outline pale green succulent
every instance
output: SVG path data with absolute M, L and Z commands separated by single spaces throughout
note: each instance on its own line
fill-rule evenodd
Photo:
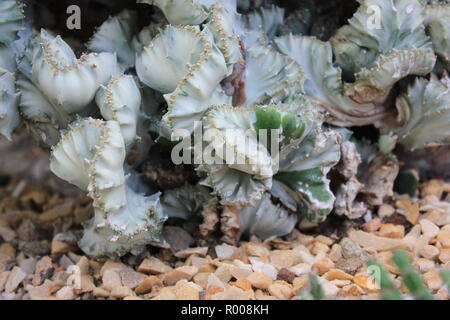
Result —
M 396 105 L 399 115 L 397 119 L 399 125 L 391 131 L 397 136 L 398 143 L 408 149 L 412 150 L 423 147 L 430 143 L 442 144 L 446 144 L 450 143 L 450 129 L 449 125 L 450 117 L 450 87 L 447 85 L 433 78 L 429 81 L 422 78 L 416 78 L 413 84 L 409 86 L 406 93 L 404 93 L 397 98 Z
M 111 76 L 119 73 L 115 53 L 92 53 L 84 55 L 77 59 L 71 48 L 59 37 L 53 37 L 43 29 L 39 37 L 31 36 L 18 65 L 20 72 L 17 77 L 17 87 L 21 94 L 19 107 L 23 117 L 33 123 L 32 129 L 47 145 L 54 145 L 58 139 L 58 130 L 65 128 L 74 118 L 75 114 L 89 113 L 92 108 L 91 104 L 100 86 L 107 83 Z
M 178 218 L 188 220 L 201 211 L 204 205 L 213 199 L 208 189 L 200 185 L 193 186 L 189 184 L 186 184 L 179 188 L 166 190 L 161 199 L 161 204 L 164 210 L 165 214 L 167 214 L 168 218 Z
M 0 69 L 0 134 L 11 140 L 11 136 L 14 129 L 18 126 L 20 122 L 20 118 L 18 109 L 18 105 L 20 94 L 15 92 L 14 78 L 14 74 L 1 68 Z
M 177 25 L 196 25 L 200 24 L 205 21 L 208 15 L 206 7 L 210 6 L 210 5 L 215 2 L 206 0 L 138 0 L 138 3 L 143 3 L 156 6 L 161 9 L 166 17 L 170 24 Z
M 126 152 L 125 143 L 120 125 L 116 120 L 105 121 L 88 118 L 79 120 L 70 126 L 70 130 L 62 136 L 57 145 L 53 148 L 50 164 L 51 170 L 59 177 L 75 185 L 88 193 L 93 200 L 95 211 L 95 217 L 86 225 L 89 231 L 84 236 L 80 243 L 81 248 L 86 252 L 93 255 L 119 255 L 123 254 L 122 248 L 131 248 L 136 245 L 144 245 L 150 242 L 162 241 L 161 233 L 162 225 L 166 218 L 159 203 L 159 193 L 148 197 L 138 193 L 128 186 L 124 164 Z
M 22 29 L 23 20 L 24 18 L 22 5 L 16 1 L 12 0 L 5 0 L 0 2 L 0 43 L 9 43 L 16 39 L 17 39 L 17 32 Z
M 189 26 L 179 27 L 169 26 L 146 47 L 137 58 L 136 65 L 137 74 L 142 82 L 150 87 L 163 93 L 168 105 L 168 112 L 164 115 L 164 119 L 172 129 L 185 129 L 192 133 L 194 121 L 200 120 L 205 111 L 213 104 L 227 103 L 230 99 L 220 89 L 220 82 L 228 72 L 224 57 L 218 48 L 214 45 L 211 34 L 206 31 L 201 31 L 196 27 Z
M 448 2 L 446 3 L 436 3 L 427 5 L 424 12 L 425 16 L 424 22 L 426 26 L 426 31 L 431 39 L 435 53 L 436 53 L 444 65 L 447 71 L 450 72 L 450 6 Z
M 82 55 L 78 60 L 72 49 L 58 36 L 54 38 L 46 32 L 42 30 L 39 40 L 42 44 L 33 57 L 32 64 L 32 75 L 38 88 L 43 91 L 53 104 L 61 108 L 63 112 L 70 113 L 68 114 L 79 112 L 94 99 L 96 93 L 101 84 L 106 83 L 111 76 L 116 72 L 116 56 L 112 53 L 92 53 L 88 55 Z
M 331 40 L 337 63 L 349 74 L 355 74 L 355 82 L 347 85 L 344 92 L 354 100 L 361 103 L 370 102 L 383 102 L 395 82 L 409 75 L 425 75 L 432 71 L 436 59 L 433 51 L 431 42 L 425 32 L 424 21 L 424 7 L 416 0 L 359 0 L 360 6 L 358 10 L 350 20 L 349 24 L 339 29 Z
M 126 69 L 134 67 L 136 54 L 133 45 L 133 41 L 134 37 L 137 32 L 137 27 L 135 23 L 136 18 L 136 12 L 127 10 L 125 10 L 115 16 L 111 17 L 103 23 L 87 44 L 87 48 L 92 51 L 100 53 L 103 52 L 107 52 L 116 53 L 118 62 Z
M 255 207 L 250 207 L 248 206 L 240 208 L 239 217 L 241 225 L 241 232 L 245 235 L 254 235 L 262 239 L 264 239 L 275 236 L 283 236 L 290 233 L 294 228 L 298 220 L 298 216 L 289 212 L 281 205 L 275 205 L 272 201 L 269 194 L 266 192 L 258 202 Z
M 214 189 L 224 203 L 238 203 L 242 205 L 255 205 L 265 192 L 272 192 L 286 207 L 304 214 L 310 220 L 321 221 L 333 208 L 334 197 L 329 188 L 329 182 L 326 176 L 330 168 L 338 162 L 340 155 L 339 147 L 340 135 L 330 130 L 322 130 L 319 116 L 305 98 L 303 104 L 258 106 L 258 107 L 237 109 L 225 106 L 214 107 L 208 114 L 205 130 L 213 130 L 215 139 L 208 147 L 215 149 L 215 157 L 220 157 L 224 164 L 212 164 L 202 165 L 199 170 L 206 171 L 208 176 L 202 183 Z M 261 140 L 260 130 L 271 132 L 265 142 Z M 278 134 L 278 139 L 270 139 Z M 222 140 L 226 142 L 223 150 Z M 228 158 L 228 153 L 234 156 Z M 214 146 L 218 141 L 218 147 Z
M 101 113 L 105 120 L 114 120 L 119 123 L 126 147 L 128 148 L 133 145 L 136 138 L 141 102 L 141 93 L 132 75 L 122 75 L 124 74 L 112 77 L 106 86 L 102 86 L 98 91 L 95 99 Z
M 330 114 L 326 122 L 341 126 L 356 125 L 367 125 L 385 116 L 383 106 L 370 103 L 360 104 L 344 94 L 344 84 L 341 77 L 341 70 L 334 66 L 332 50 L 330 43 L 321 41 L 311 37 L 295 35 L 290 35 L 279 37 L 274 40 L 275 45 L 278 50 L 295 60 L 301 67 L 306 78 L 304 86 L 305 94 Z

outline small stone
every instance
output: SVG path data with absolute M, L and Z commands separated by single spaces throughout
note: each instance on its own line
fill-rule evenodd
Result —
M 138 300 L 140 301 L 145 300 L 143 298 L 135 296 L 128 296 L 123 298 L 124 301 L 133 300 Z
M 433 269 L 427 272 L 422 275 L 424 281 L 428 288 L 432 290 L 437 290 L 441 288 L 443 284 L 443 280 L 435 269 Z
M 293 282 L 294 291 L 302 290 L 303 289 L 307 287 L 309 283 L 309 276 L 307 275 L 302 275 L 302 276 L 295 278 Z
M 225 288 L 221 286 L 218 286 L 212 285 L 207 287 L 207 290 L 205 294 L 205 300 L 210 300 L 217 294 L 225 291 Z
M 422 214 L 422 218 L 430 221 L 437 225 L 441 225 L 440 224 L 442 213 L 436 210 L 431 210 L 433 211 L 429 211 L 423 215 Z
M 36 264 L 34 276 L 32 282 L 33 286 L 38 286 L 42 284 L 45 280 L 51 278 L 53 274 L 54 270 L 54 269 L 51 258 L 47 256 L 46 256 L 42 258 L 36 263 Z
M 20 202 L 24 204 L 24 205 L 28 205 L 31 203 L 40 207 L 42 207 L 48 200 L 48 193 L 43 190 L 39 189 L 34 189 L 34 188 L 30 190 L 27 187 L 27 189 L 20 197 Z
M 89 275 L 81 275 L 81 286 L 80 293 L 84 293 L 91 292 L 95 289 L 94 280 L 93 282 L 93 277 Z
M 0 238 L 4 238 L 2 239 L 6 242 L 10 242 L 13 241 L 16 237 L 17 235 L 15 231 L 8 227 L 0 227 Z
M 175 290 L 175 294 L 178 300 L 198 300 L 200 299 L 198 290 L 196 290 L 187 284 L 180 284 Z
M 317 255 L 322 252 L 324 253 L 328 253 L 330 250 L 329 246 L 326 245 L 320 242 L 315 242 L 311 250 L 311 253 L 315 255 Z
M 5 292 L 10 293 L 14 291 L 21 283 L 26 277 L 28 275 L 19 267 L 15 266 L 11 271 L 5 286 Z
M 406 205 L 404 207 L 404 215 L 408 222 L 409 222 L 414 225 L 417 224 L 420 214 L 420 212 L 419 203 L 416 203 L 412 204 L 408 201 Z
M 2 271 L 4 272 L 0 272 L 0 292 L 4 291 L 5 286 L 9 276 L 11 272 L 12 271 Z
M 446 211 L 447 212 L 441 212 L 441 215 L 439 219 L 436 224 L 440 226 L 442 226 L 444 227 L 442 228 L 449 227 L 449 230 L 446 231 L 450 231 L 450 212 Z
M 325 259 L 320 260 L 313 264 L 312 266 L 312 270 L 317 270 L 318 274 L 321 276 L 327 272 L 331 269 L 335 267 L 335 266 L 334 262 L 330 259 L 329 258 L 325 258 Z
M 385 237 L 389 238 L 400 239 L 404 237 L 405 230 L 403 225 L 386 224 L 382 224 L 378 234 L 381 237 Z
M 56 298 L 59 300 L 73 300 L 75 299 L 75 295 L 72 287 L 66 286 L 64 286 L 56 292 Z
M 101 297 L 105 298 L 110 296 L 110 292 L 100 287 L 95 287 L 97 288 L 94 288 L 93 292 L 92 292 L 95 297 Z
M 209 259 L 201 257 L 195 255 L 189 256 L 188 260 L 186 260 L 186 265 L 188 261 L 190 261 L 190 265 L 199 267 L 205 264 L 207 264 L 211 261 Z
M 277 270 L 273 265 L 266 263 L 260 262 L 262 261 L 257 260 L 257 258 L 250 258 L 250 259 L 252 266 L 253 271 L 258 272 L 260 272 L 267 276 L 273 280 L 276 280 L 277 276 Z
M 415 255 L 418 255 L 421 250 L 430 242 L 430 238 L 424 235 L 421 235 L 420 237 L 412 239 L 413 238 L 406 237 L 405 236 L 404 241 L 409 249 L 411 252 L 412 250 Z
M 161 280 L 158 277 L 154 276 L 150 276 L 146 278 L 135 288 L 136 295 L 137 294 L 139 295 L 147 293 L 151 291 L 153 287 L 157 286 L 161 286 L 163 285 Z
M 352 284 L 344 286 L 340 291 L 339 290 L 338 296 L 343 297 L 357 297 L 361 296 L 365 294 L 365 291 L 359 286 L 355 284 Z
M 315 238 L 315 241 L 322 243 L 328 246 L 331 246 L 334 242 L 334 240 L 328 237 L 321 235 L 320 235 Z
M 438 198 L 439 200 L 442 196 L 442 195 L 444 188 L 444 181 L 440 179 L 432 179 L 420 185 L 421 196 L 424 198 L 430 195 L 432 195 Z
M 341 288 L 352 283 L 351 282 L 350 280 L 342 280 L 336 279 L 329 282 L 335 285 L 339 288 Z
M 229 265 L 223 264 L 219 266 L 214 273 L 221 281 L 225 283 L 229 281 L 232 277 L 231 269 L 235 266 L 231 265 Z
M 406 235 L 404 240 L 409 237 L 410 238 L 414 239 L 418 239 L 421 235 L 421 227 L 420 225 L 416 225 L 411 228 L 411 229 Z
M 121 271 L 120 270 L 120 274 L 121 280 L 123 285 L 130 288 L 130 289 L 134 289 L 147 278 L 147 276 L 141 273 L 135 271 L 131 268 L 127 268 Z
M 340 243 L 341 248 L 342 252 L 342 256 L 347 259 L 350 258 L 360 257 L 362 254 L 362 250 L 360 246 L 348 238 L 343 238 Z
M 337 262 L 338 261 L 342 258 L 342 247 L 338 244 L 334 244 L 331 248 L 331 250 L 328 255 L 328 256 L 333 262 Z
M 174 291 L 169 288 L 165 287 L 160 290 L 157 296 L 152 299 L 153 300 L 176 300 L 177 298 L 174 292 Z
M 210 274 L 208 278 L 207 285 L 206 284 L 207 289 L 211 286 L 213 286 L 225 288 L 225 284 L 216 276 L 214 274 Z
M 324 281 L 321 283 L 324 293 L 325 297 L 328 299 L 332 299 L 336 297 L 340 290 L 336 285 L 328 281 Z
M 72 215 L 73 209 L 73 207 L 75 203 L 74 199 L 67 199 L 66 201 L 47 210 L 38 216 L 39 221 L 44 225 L 50 225 L 56 220 L 59 218 L 63 218 Z
M 439 289 L 436 293 L 436 298 L 440 300 L 450 300 L 449 289 L 445 285 Z
M 123 286 L 122 285 L 121 278 L 119 272 L 116 271 L 112 269 L 108 269 L 103 273 L 102 280 L 102 288 L 106 290 L 110 291 L 114 290 L 114 288 Z
M 247 254 L 245 248 L 241 246 L 242 247 L 237 248 L 234 253 L 232 257 L 233 261 L 238 260 L 244 263 L 249 263 L 248 255 Z
M 289 268 L 289 272 L 290 271 L 293 273 L 298 277 L 302 275 L 310 273 L 311 269 L 311 265 L 306 263 L 302 263 L 298 264 Z
M 240 278 L 235 281 L 236 282 L 231 282 L 230 285 L 233 285 L 245 291 L 250 290 L 252 289 L 252 285 L 250 281 L 248 279 L 244 278 Z
M 374 291 L 378 291 L 376 282 L 371 278 L 365 275 L 356 275 L 353 279 L 354 283 L 363 288 L 372 292 Z
M 9 225 L 8 221 L 4 220 L 5 219 L 0 218 L 0 227 L 9 227 Z
M 272 283 L 274 284 L 269 285 L 268 290 L 271 295 L 281 300 L 288 300 L 292 298 L 294 294 L 292 288 L 289 286 L 284 284 L 276 283 Z
M 449 262 L 450 262 L 450 249 L 442 249 L 440 255 L 439 254 L 439 259 L 441 262 L 441 263 L 445 264 Z
M 307 235 L 300 233 L 297 237 L 298 241 L 304 246 L 307 246 L 314 242 L 314 237 L 309 235 Z M 296 230 L 295 228 L 294 230 Z
M 67 233 L 59 233 L 54 236 L 52 240 L 51 247 L 51 254 L 54 255 L 58 255 L 70 252 L 70 251 L 74 251 L 77 249 L 75 245 L 77 241 L 77 240 L 74 234 L 69 232 Z
M 175 253 L 175 257 L 182 258 L 187 258 L 193 255 L 203 256 L 207 256 L 206 255 L 208 251 L 208 247 L 198 247 L 194 248 L 190 248 L 183 250 L 179 251 Z
M 144 259 L 138 268 L 138 272 L 148 273 L 155 274 L 163 274 L 172 271 L 172 268 L 164 263 L 160 260 L 154 257 L 151 257 L 147 259 Z
M 434 246 L 430 245 L 425 245 L 419 252 L 419 254 L 423 257 L 427 259 L 433 260 L 439 256 L 439 249 Z
M 55 284 L 51 281 L 47 279 L 46 279 L 42 285 L 33 287 L 29 291 L 30 296 L 31 300 L 45 300 L 49 299 L 55 286 Z
M 216 268 L 215 266 L 210 263 L 206 263 L 200 266 L 198 266 L 199 270 L 199 272 L 207 272 L 211 273 L 215 272 Z M 192 265 L 195 266 L 197 265 Z
M 133 291 L 128 287 L 124 286 L 116 286 L 111 292 L 111 296 L 112 296 L 116 298 L 122 299 L 128 296 L 132 296 L 133 295 Z
M 358 257 L 356 258 L 342 259 L 337 262 L 336 264 L 336 268 L 340 269 L 348 273 L 354 274 L 364 263 L 364 259 Z
M 186 231 L 180 227 L 172 226 L 164 226 L 162 234 L 164 238 L 170 245 L 170 249 L 175 253 L 182 250 L 189 248 L 195 242 L 191 235 Z
M 78 261 L 76 264 L 76 266 L 80 269 L 80 273 L 84 275 L 90 274 L 89 273 L 90 268 L 89 261 L 86 256 L 82 256 Z
M 198 284 L 199 285 L 203 288 L 206 288 L 207 286 L 208 279 L 211 273 L 202 272 L 198 272 L 193 278 L 194 283 Z
M 443 248 L 450 248 L 450 231 L 445 230 L 441 230 L 437 236 L 437 239 L 441 244 Z
M 243 261 L 238 260 L 234 260 L 234 265 L 236 265 L 232 268 L 231 269 L 231 273 L 233 277 L 237 279 L 240 278 L 245 278 L 251 274 L 253 272 L 252 265 L 241 262 Z
M 185 279 L 187 280 L 191 280 L 194 275 L 198 272 L 198 268 L 194 266 L 183 266 L 172 270 L 165 275 L 164 280 L 164 284 L 169 286 L 172 285 L 176 284 L 179 280 Z
M 52 240 L 51 247 L 51 254 L 53 255 L 57 255 L 69 252 L 74 250 L 74 247 L 64 242 L 59 241 L 55 240 Z
M 253 291 L 249 290 L 250 291 L 245 291 L 239 288 L 234 286 L 230 286 L 221 292 L 215 294 L 211 296 L 211 300 L 247 300 L 254 299 L 254 295 Z
M 388 217 L 394 214 L 395 213 L 395 209 L 393 206 L 385 204 L 382 204 L 378 209 L 378 215 L 380 219 L 383 219 Z
M 362 227 L 364 230 L 365 231 L 370 232 L 374 232 L 380 229 L 381 225 L 381 221 L 379 218 L 375 218 L 363 224 Z
M 50 253 L 51 249 L 51 246 L 48 240 L 43 240 L 41 241 L 34 241 L 25 243 L 22 248 L 22 252 L 27 255 L 36 257 L 39 256 L 44 256 Z
M 260 272 L 253 272 L 248 278 L 247 276 L 247 280 L 251 283 L 253 287 L 264 290 L 267 290 L 268 288 L 272 283 L 272 279 Z
M 421 273 L 424 273 L 430 271 L 430 270 L 435 268 L 435 264 L 434 261 L 422 258 L 418 258 L 420 259 L 415 260 L 414 265 Z
M 20 268 L 28 275 L 30 275 L 34 274 L 36 265 L 37 262 L 35 258 L 29 258 L 22 260 L 19 264 Z
M 292 283 L 293 281 L 298 275 L 291 271 L 285 268 L 283 268 L 279 270 L 277 276 L 277 280 L 281 280 L 285 281 L 289 283 Z
M 393 250 L 399 248 L 403 248 L 404 244 L 402 240 L 398 239 L 394 239 L 381 237 L 359 230 L 355 231 L 348 231 L 349 238 L 357 244 L 365 248 L 371 248 L 378 251 Z
M 301 262 L 311 264 L 315 262 L 316 258 L 310 253 L 309 249 L 302 245 L 297 245 L 299 246 L 294 247 L 293 251 L 299 261 L 297 262 Z
M 280 268 L 288 268 L 294 265 L 296 259 L 295 255 L 292 250 L 275 250 L 271 252 L 270 253 L 270 261 L 275 267 Z
M 335 280 L 352 280 L 353 278 L 353 276 L 339 269 L 331 269 L 323 275 L 323 278 L 330 281 Z
M 231 259 L 233 256 L 237 248 L 233 246 L 227 244 L 223 244 L 215 247 L 216 254 L 218 259 L 225 260 Z
M 256 243 L 250 243 L 252 242 L 248 243 L 245 246 L 246 251 L 249 256 L 264 257 L 268 257 L 270 254 L 270 252 L 266 246 L 262 244 Z
M 9 264 L 15 261 L 16 251 L 9 243 L 4 243 L 0 245 L 0 262 L 4 264 Z
M 40 240 L 39 239 L 40 235 L 40 231 L 38 226 L 36 222 L 32 219 L 24 219 L 21 223 L 17 229 L 17 235 L 19 239 L 27 242 Z
M 426 219 L 422 219 L 418 222 L 421 226 L 422 232 L 425 236 L 431 238 L 429 239 L 436 237 L 439 233 L 440 229 L 435 224 L 430 221 Z

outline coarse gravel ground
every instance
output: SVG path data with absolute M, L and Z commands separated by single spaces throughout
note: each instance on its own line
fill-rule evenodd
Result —
M 255 237 L 242 241 L 235 246 L 217 242 L 207 246 L 180 247 L 173 242 L 162 248 L 150 247 L 141 255 L 124 257 L 119 261 L 96 261 L 83 255 L 77 246 L 81 223 L 92 215 L 91 201 L 85 196 L 66 197 L 52 190 L 53 181 L 48 180 L 45 187 L 32 185 L 22 179 L 12 179 L 0 188 L 0 299 L 64 299 L 68 300 L 89 299 L 151 299 L 155 300 L 168 299 L 206 300 L 239 299 L 248 300 L 301 299 L 308 288 L 310 274 L 318 274 L 326 299 L 379 299 L 379 291 L 369 274 L 365 262 L 370 259 L 382 264 L 387 270 L 394 283 L 403 293 L 408 293 L 400 279 L 398 270 L 391 260 L 392 252 L 401 247 L 407 251 L 429 290 L 436 299 L 449 300 L 449 293 L 438 273 L 441 268 L 450 268 L 450 184 L 438 179 L 428 181 L 420 186 L 420 198 L 414 198 L 404 195 L 396 195 L 372 213 L 370 220 L 358 223 L 348 223 L 346 229 L 332 232 L 327 236 L 296 230 L 286 237 L 261 241 Z

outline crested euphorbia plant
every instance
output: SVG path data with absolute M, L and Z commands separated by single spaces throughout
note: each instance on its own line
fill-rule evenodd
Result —
M 145 27 L 139 30 L 136 11 L 126 10 L 106 20 L 97 30 L 86 45 L 88 52 L 77 57 L 72 48 L 59 36 L 45 30 L 36 32 L 25 19 L 20 2 L 1 0 L 0 8 L 0 134 L 9 139 L 22 120 L 36 138 L 50 150 L 51 169 L 56 175 L 83 190 L 92 198 L 95 216 L 85 223 L 85 233 L 78 244 L 88 255 L 117 257 L 129 252 L 138 253 L 149 243 L 163 242 L 162 229 L 167 218 L 195 221 L 213 211 L 224 215 L 221 230 L 226 234 L 231 221 L 237 232 L 225 238 L 235 242 L 243 233 L 264 238 L 289 234 L 299 220 L 306 219 L 314 223 L 322 222 L 332 212 L 355 219 L 392 192 L 392 183 L 398 171 L 395 155 L 396 143 L 409 150 L 450 142 L 450 82 L 446 76 L 449 66 L 450 5 L 445 1 L 393 0 L 359 0 L 359 7 L 346 24 L 333 28 L 333 23 L 317 26 L 327 19 L 311 19 L 310 2 L 298 5 L 298 11 L 286 17 L 282 8 L 264 1 L 218 0 L 138 0 L 141 6 L 151 5 L 154 13 Z M 189 166 L 198 183 L 164 188 L 146 185 L 140 178 L 143 163 L 180 160 Z M 379 146 L 351 138 L 351 131 L 342 128 L 375 125 L 381 133 Z M 150 148 L 171 150 L 173 159 L 163 159 Z M 318 40 L 311 34 L 333 35 L 329 38 Z

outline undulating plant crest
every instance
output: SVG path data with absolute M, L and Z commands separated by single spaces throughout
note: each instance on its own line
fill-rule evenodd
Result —
M 117 257 L 129 252 L 140 253 L 147 244 L 163 242 L 162 227 L 168 218 L 189 220 L 198 215 L 206 204 L 235 208 L 241 233 L 264 238 L 289 234 L 300 219 L 306 219 L 314 223 L 322 222 L 331 211 L 357 219 L 392 190 L 392 183 L 381 185 L 380 181 L 393 180 L 399 171 L 394 152 L 397 143 L 407 151 L 450 142 L 450 82 L 447 76 L 450 66 L 450 5 L 445 1 L 393 0 L 358 0 L 360 6 L 344 26 L 330 21 L 326 29 L 307 13 L 308 0 L 295 14 L 305 18 L 300 22 L 269 1 L 217 0 L 138 0 L 139 6 L 152 5 L 154 13 L 147 26 L 139 30 L 136 11 L 126 10 L 108 19 L 100 26 L 86 45 L 88 52 L 78 57 L 62 38 L 45 30 L 35 33 L 20 1 L 0 0 L 0 134 L 9 139 L 22 121 L 40 142 L 51 150 L 51 169 L 56 175 L 83 190 L 92 198 L 96 215 L 84 224 L 85 232 L 79 243 L 82 250 L 94 257 Z M 148 151 L 155 146 L 172 150 L 184 159 L 191 160 L 200 183 L 169 189 L 153 189 L 139 181 L 141 163 L 156 156 Z M 343 128 L 375 125 L 382 135 L 378 146 L 351 138 L 351 131 Z M 355 200 L 361 193 L 370 200 L 365 203 Z M 330 179 L 337 175 L 341 177 L 333 188 Z M 205 134 L 200 141 L 195 139 L 199 132 Z

